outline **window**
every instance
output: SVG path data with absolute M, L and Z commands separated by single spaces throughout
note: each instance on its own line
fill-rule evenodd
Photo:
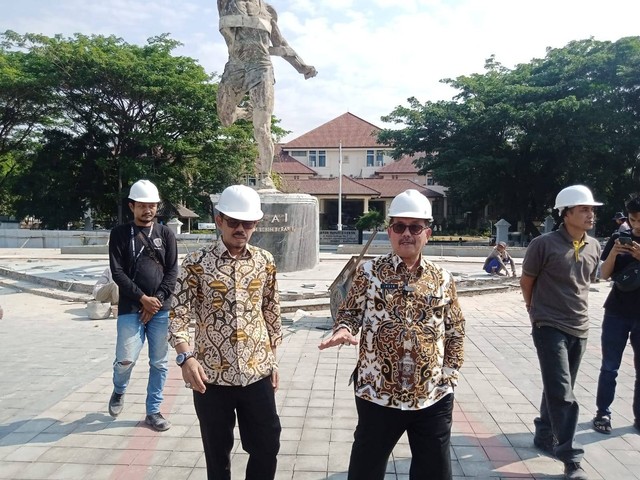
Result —
M 383 166 L 384 164 L 384 151 L 380 150 L 379 150 L 377 151 L 376 152 L 376 166 Z
M 375 166 L 374 165 L 374 150 L 367 150 L 366 166 L 369 167 Z
M 308 153 L 308 163 L 310 167 L 326 167 L 326 150 L 322 150 L 316 151 L 311 149 Z
M 307 156 L 307 152 L 305 151 L 293 151 L 289 154 L 293 157 L 305 157 Z
M 318 167 L 326 167 L 326 152 L 325 150 L 322 150 L 318 151 Z

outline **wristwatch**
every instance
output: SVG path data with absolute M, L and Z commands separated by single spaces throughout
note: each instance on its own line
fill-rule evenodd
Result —
M 176 358 L 176 361 L 177 365 L 181 367 L 189 358 L 195 357 L 195 353 L 192 351 L 186 351 L 188 352 L 183 352 L 178 354 Z

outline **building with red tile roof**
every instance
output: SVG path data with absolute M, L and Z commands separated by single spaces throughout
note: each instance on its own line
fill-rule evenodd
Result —
M 419 175 L 414 162 L 420 155 L 403 157 L 395 162 L 390 155 L 390 147 L 378 143 L 377 136 L 382 129 L 348 112 L 286 143 L 279 145 L 279 153 L 272 168 L 281 178 L 281 190 L 288 193 L 301 192 L 315 196 L 319 199 L 321 228 L 331 228 L 337 224 L 338 196 L 342 191 L 342 225 L 351 226 L 359 216 L 373 208 L 386 213 L 391 200 L 398 194 L 409 188 L 417 189 L 427 196 L 432 203 L 434 218 L 438 223 L 446 218 L 448 211 L 446 188 L 436 185 L 430 175 Z

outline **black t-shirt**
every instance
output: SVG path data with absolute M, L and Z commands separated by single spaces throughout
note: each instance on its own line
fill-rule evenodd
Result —
M 171 296 L 175 287 L 178 271 L 178 259 L 176 238 L 172 231 L 166 226 L 154 223 L 151 227 L 140 228 L 132 222 L 115 227 L 110 234 L 109 247 L 110 267 L 113 279 L 119 288 L 119 313 L 138 313 L 141 308 L 140 298 L 145 294 L 149 296 L 156 296 L 163 301 L 162 310 L 169 310 L 171 303 Z
M 614 285 L 603 306 L 607 312 L 612 313 L 626 317 L 640 318 L 640 291 L 622 292 Z M 620 271 L 635 260 L 630 254 L 620 254 L 616 257 L 613 272 L 614 274 Z M 607 258 L 615 242 L 619 237 L 621 233 L 614 233 L 609 240 L 606 245 L 601 256 L 603 262 Z M 640 243 L 640 237 L 633 235 L 632 229 L 622 234 L 631 237 L 633 241 Z

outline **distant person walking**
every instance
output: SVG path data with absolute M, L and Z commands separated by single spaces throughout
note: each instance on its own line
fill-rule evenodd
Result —
M 430 236 L 429 221 L 433 218 L 429 200 L 417 190 L 410 189 L 396 196 L 389 207 L 390 223 L 388 233 L 393 252 L 364 263 L 359 267 L 346 297 L 340 307 L 334 323 L 333 335 L 319 344 L 320 349 L 343 345 L 356 345 L 358 341 L 355 336 L 360 332 L 358 361 L 353 376 L 358 421 L 351 452 L 348 480 L 383 480 L 389 456 L 401 436 L 406 432 L 412 454 L 409 480 L 448 480 L 452 478 L 450 446 L 454 392 L 464 357 L 465 322 L 459 305 L 453 276 L 447 271 L 426 259 L 421 253 Z
M 593 228 L 595 216 L 594 207 L 603 204 L 595 201 L 590 190 L 581 184 L 564 188 L 557 196 L 554 208 L 558 209 L 562 222 L 557 230 L 534 238 L 528 246 L 523 263 L 520 283 L 525 303 L 532 325 L 532 336 L 539 360 L 543 386 L 540 414 L 534 421 L 535 428 L 534 443 L 540 449 L 555 456 L 564 463 L 565 479 L 586 480 L 587 476 L 581 465 L 584 449 L 574 441 L 578 421 L 579 407 L 573 390 L 581 361 L 586 348 L 589 322 L 588 311 L 588 295 L 590 284 L 595 279 L 600 257 L 600 246 L 597 240 L 587 235 L 587 231 Z
M 612 412 L 610 407 L 614 400 L 617 383 L 616 381 L 627 342 L 631 344 L 634 354 L 635 382 L 632 408 L 634 416 L 634 426 L 640 433 L 640 282 L 635 289 L 632 283 L 628 288 L 615 281 L 604 305 L 604 315 L 601 338 L 602 360 L 596 398 L 597 413 L 593 421 L 593 428 L 600 433 L 609 434 L 612 429 Z M 635 197 L 626 204 L 631 230 L 613 234 L 606 245 L 602 255 L 602 278 L 610 278 L 630 267 L 640 267 L 640 197 Z M 637 278 L 638 274 L 629 273 Z
M 132 185 L 129 196 L 129 206 L 134 218 L 132 222 L 116 227 L 111 231 L 109 243 L 110 267 L 113 279 L 119 290 L 116 353 L 113 371 L 114 388 L 109 403 L 109 413 L 116 418 L 123 410 L 126 391 L 132 371 L 146 339 L 149 351 L 149 377 L 147 389 L 145 422 L 156 431 L 166 431 L 171 425 L 160 412 L 167 372 L 169 311 L 178 271 L 176 238 L 168 227 L 154 222 L 160 197 L 156 186 L 148 180 L 140 180 Z
M 176 360 L 181 369 L 186 388 L 193 388 L 193 399 L 199 422 L 209 480 L 229 480 L 231 476 L 231 453 L 234 442 L 234 429 L 237 417 L 242 448 L 249 454 L 245 478 L 249 480 L 272 480 L 275 476 L 280 442 L 281 424 L 276 410 L 275 393 L 280 383 L 275 350 L 282 340 L 282 332 L 275 262 L 271 253 L 248 244 L 263 214 L 257 191 L 243 185 L 233 185 L 223 190 L 216 208 L 215 224 L 222 236 L 219 240 L 188 255 L 182 263 L 171 314 L 170 342 L 178 354 Z M 192 348 L 190 326 L 193 315 L 196 319 L 194 343 Z

